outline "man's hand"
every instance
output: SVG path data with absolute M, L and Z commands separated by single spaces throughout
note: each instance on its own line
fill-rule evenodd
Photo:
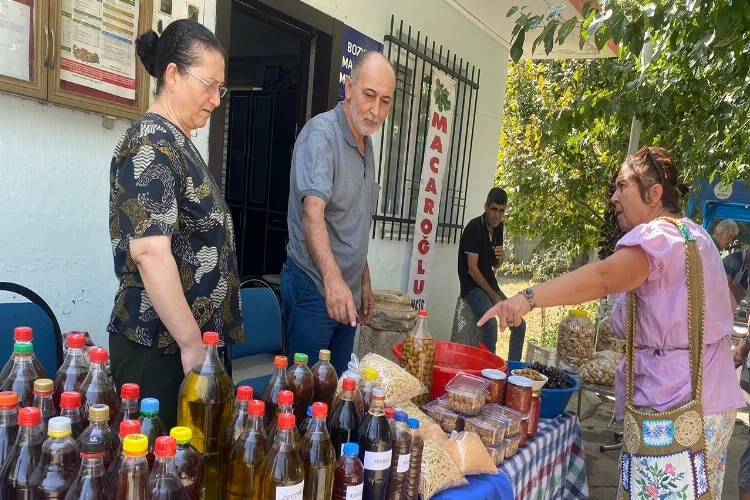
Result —
M 733 357 L 735 368 L 738 368 L 744 361 L 747 356 L 750 345 L 748 345 L 748 340 L 746 336 L 733 350 Z
M 370 284 L 363 282 L 362 285 L 362 293 L 361 306 L 359 313 L 360 323 L 363 325 L 367 325 L 372 317 L 374 309 L 374 305 L 375 301 L 373 292 Z
M 498 263 L 502 263 L 504 260 L 504 248 L 502 245 L 498 245 L 493 247 L 495 258 Z
M 356 327 L 357 317 L 357 311 L 353 299 L 351 291 L 340 276 L 324 282 L 326 304 L 328 315 L 333 319 L 342 324 L 349 324 L 353 327 Z
M 202 343 L 192 345 L 180 346 L 180 353 L 183 370 L 185 375 L 197 364 L 203 352 L 203 347 Z

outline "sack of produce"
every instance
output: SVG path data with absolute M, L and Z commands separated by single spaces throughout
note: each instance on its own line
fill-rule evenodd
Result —
M 614 386 L 615 373 L 623 354 L 619 352 L 611 351 L 606 350 L 594 353 L 591 358 L 582 364 L 579 372 L 582 379 L 587 382 L 601 385 Z
M 443 448 L 442 444 L 432 439 L 425 439 L 422 458 L 419 491 L 422 500 L 429 500 L 437 493 L 449 488 L 468 484 L 468 482 Z
M 364 380 L 364 373 L 367 368 L 373 368 L 379 374 L 374 386 L 385 388 L 386 392 L 386 396 L 385 403 L 386 407 L 391 407 L 396 404 L 408 401 L 415 397 L 426 393 L 427 389 L 419 380 L 395 363 L 379 355 L 373 353 L 369 353 L 360 360 L 356 368 L 361 380 Z M 338 381 L 337 395 L 341 390 L 344 375 Z M 350 363 L 350 370 L 353 368 Z
M 486 449 L 480 437 L 476 434 L 472 432 L 454 432 L 448 440 L 442 446 L 459 469 L 463 475 L 488 474 L 496 474 L 497 470 L 494 461 Z
M 624 353 L 625 347 L 625 340 L 621 339 L 615 334 L 611 325 L 611 321 L 609 317 L 605 317 L 599 323 L 597 333 L 596 351 L 612 351 Z
M 593 324 L 585 311 L 570 309 L 568 314 L 560 323 L 558 327 L 557 351 L 558 367 L 562 370 L 577 373 L 580 366 L 595 352 L 596 334 Z

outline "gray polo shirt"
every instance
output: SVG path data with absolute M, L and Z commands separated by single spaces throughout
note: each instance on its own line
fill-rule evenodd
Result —
M 287 256 L 314 281 L 320 294 L 325 296 L 321 274 L 313 262 L 308 249 L 302 226 L 303 198 L 309 195 L 317 196 L 326 202 L 325 217 L 332 253 L 358 308 L 361 300 L 361 279 L 367 257 L 370 226 L 375 209 L 380 187 L 375 181 L 375 165 L 371 139 L 365 136 L 365 157 L 359 153 L 356 141 L 345 117 L 343 107 L 340 102 L 334 109 L 316 116 L 305 125 L 296 141 L 293 154 L 290 178 L 290 191 L 288 207 L 288 220 L 289 242 L 287 248 Z

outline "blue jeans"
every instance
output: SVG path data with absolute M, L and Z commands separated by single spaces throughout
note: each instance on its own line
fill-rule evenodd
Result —
M 296 353 L 307 354 L 310 368 L 317 362 L 320 348 L 331 350 L 331 362 L 339 376 L 346 370 L 353 350 L 356 328 L 349 325 L 339 323 L 328 315 L 325 299 L 318 291 L 314 281 L 301 269 L 288 259 L 281 270 L 280 287 L 284 316 L 287 327 L 287 354 L 291 357 Z
M 479 320 L 493 305 L 492 301 L 488 295 L 480 288 L 476 287 L 467 294 L 464 298 L 471 308 Z M 510 338 L 508 360 L 521 361 L 522 352 L 525 339 L 526 323 L 522 320 L 521 324 L 510 328 L 511 334 Z M 482 342 L 494 353 L 496 349 L 498 325 L 496 317 L 493 317 L 483 325 L 483 338 Z M 502 291 L 498 289 L 497 292 L 501 299 L 508 300 Z

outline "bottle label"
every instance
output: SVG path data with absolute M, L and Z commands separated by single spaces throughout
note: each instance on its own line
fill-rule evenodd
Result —
M 276 488 L 276 500 L 300 500 L 303 498 L 304 480 L 298 484 L 291 486 L 284 486 L 286 487 L 278 486 Z
M 397 472 L 402 473 L 408 471 L 409 467 L 410 460 L 411 454 L 402 454 L 398 455 L 398 459 Z
M 363 496 L 363 491 L 364 483 L 352 486 L 347 486 L 346 493 L 346 500 L 362 500 Z
M 376 470 L 376 471 L 388 469 L 391 466 L 392 450 L 381 452 L 373 452 L 365 451 L 364 460 L 364 468 L 368 470 Z

